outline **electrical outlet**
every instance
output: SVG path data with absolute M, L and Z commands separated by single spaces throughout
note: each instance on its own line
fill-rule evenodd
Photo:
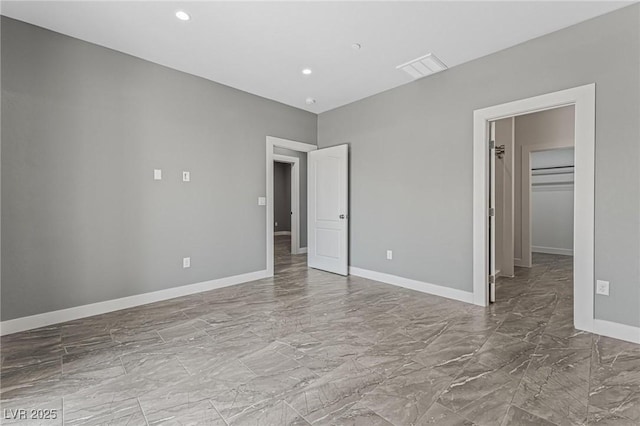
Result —
M 188 171 L 183 171 L 182 174 L 183 182 L 190 182 L 190 172 Z
M 386 255 L 387 260 L 392 260 L 393 258 L 393 254 L 392 250 L 387 250 Z
M 184 258 L 183 259 L 183 268 L 190 268 L 190 257 L 186 257 Z
M 275 222 L 275 227 L 278 227 L 278 222 Z
M 266 205 L 266 197 L 258 197 L 258 205 L 262 206 Z
M 154 180 L 161 180 L 162 178 L 162 170 L 160 169 L 154 169 Z
M 609 295 L 609 288 L 610 284 L 609 281 L 597 280 L 596 283 L 596 293 L 600 295 L 610 296 Z

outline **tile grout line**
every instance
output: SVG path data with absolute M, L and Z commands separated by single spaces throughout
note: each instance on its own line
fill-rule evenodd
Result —
M 304 416 L 300 413 L 296 409 L 283 399 L 282 402 L 290 408 L 298 415 L 303 419 L 310 425 L 313 423 L 310 421 Z
M 136 399 L 138 403 L 140 409 L 143 415 L 143 417 L 147 426 L 149 426 L 149 423 L 146 415 L 139 399 L 139 397 L 136 397 Z
M 222 419 L 226 426 L 229 426 L 229 424 L 226 419 L 222 415 L 213 402 L 209 398 L 208 401 L 219 416 Z
M 119 355 L 118 357 L 121 363 L 123 369 L 125 373 L 126 376 L 127 374 L 127 370 L 122 359 L 122 355 Z
M 258 374 L 248 366 L 239 358 L 237 358 L 237 361 L 250 371 L 256 377 L 262 377 Z
M 193 375 L 189 370 L 184 364 L 177 354 L 174 355 L 178 362 L 186 372 L 187 372 L 188 376 L 193 376 Z
M 534 417 L 537 418 L 541 419 L 554 425 L 555 426 L 561 426 L 554 422 L 548 419 L 543 418 L 537 415 L 526 410 L 521 407 L 517 406 L 514 406 L 521 410 Z M 509 407 L 513 406 L 510 403 Z M 505 418 L 503 421 L 506 420 L 506 415 Z

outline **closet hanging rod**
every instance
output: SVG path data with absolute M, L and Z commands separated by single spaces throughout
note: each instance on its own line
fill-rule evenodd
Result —
M 564 166 L 546 167 L 533 168 L 530 170 L 546 170 L 559 169 L 574 168 L 573 164 L 569 166 Z

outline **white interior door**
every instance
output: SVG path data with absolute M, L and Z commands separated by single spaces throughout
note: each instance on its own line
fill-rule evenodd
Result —
M 308 157 L 308 266 L 314 268 L 343 275 L 348 275 L 348 147 L 346 144 L 309 152 Z
M 495 178 L 496 159 L 495 150 L 496 143 L 495 132 L 495 122 L 490 122 L 489 135 L 489 208 L 488 217 L 489 239 L 489 275 L 488 279 L 489 291 L 489 302 L 495 302 L 496 298 L 495 286 L 496 272 L 496 216 L 495 189 L 496 191 Z

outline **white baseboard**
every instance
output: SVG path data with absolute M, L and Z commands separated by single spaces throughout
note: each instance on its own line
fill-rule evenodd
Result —
M 586 330 L 597 334 L 609 337 L 634 343 L 640 344 L 640 327 L 631 326 L 598 319 L 593 319 L 593 330 Z
M 0 322 L 0 335 L 5 335 L 87 317 L 166 300 L 234 285 L 257 280 L 267 277 L 267 270 L 263 270 L 187 285 L 181 286 L 153 292 L 136 295 L 59 310 Z
M 542 253 L 549 254 L 564 255 L 569 256 L 573 256 L 573 249 L 558 248 L 538 246 L 532 246 L 532 252 Z
M 289 235 L 291 235 L 291 231 L 276 231 L 275 233 L 274 231 L 274 236 Z
M 298 250 L 298 254 L 306 254 L 307 252 L 307 247 L 303 247 L 305 248 L 299 248 Z
M 473 303 L 473 293 L 438 285 L 428 283 L 406 278 L 384 273 L 353 267 L 349 267 L 350 274 L 361 277 L 417 291 L 468 303 Z

